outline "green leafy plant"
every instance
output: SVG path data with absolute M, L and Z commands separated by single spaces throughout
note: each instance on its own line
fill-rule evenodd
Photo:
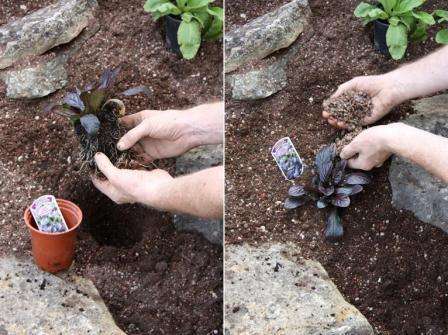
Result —
M 373 5 L 362 1 L 355 10 L 354 15 L 362 20 L 365 25 L 376 20 L 382 20 L 388 22 L 389 26 L 386 35 L 386 40 L 389 51 L 394 60 L 399 60 L 404 57 L 408 44 L 409 40 L 416 42 L 424 41 L 428 36 L 427 31 L 428 27 L 436 23 L 433 15 L 423 11 L 416 10 L 426 2 L 426 0 L 379 0 L 379 5 Z
M 114 86 L 116 79 L 120 72 L 120 68 L 105 70 L 98 83 L 92 83 L 86 86 L 83 91 L 77 89 L 73 92 L 68 92 L 62 101 L 50 104 L 46 109 L 48 113 L 50 111 L 69 118 L 73 126 L 81 146 L 81 160 L 93 169 L 95 167 L 94 156 L 98 151 L 105 153 L 114 164 L 120 163 L 127 154 L 119 152 L 116 148 L 116 144 L 122 134 L 122 130 L 119 124 L 119 117 L 125 115 L 125 108 L 124 103 L 120 100 L 114 97 L 118 95 L 130 96 L 142 93 L 149 94 L 148 88 L 144 86 L 140 86 L 132 88 L 120 93 L 115 93 Z
M 317 208 L 330 210 L 326 222 L 326 227 L 324 233 L 327 240 L 332 241 L 338 241 L 343 235 L 344 230 L 341 222 L 340 209 L 348 207 L 351 202 L 350 197 L 363 191 L 363 185 L 369 184 L 371 180 L 369 176 L 363 173 L 350 171 L 347 168 L 347 161 L 338 159 L 335 145 L 333 144 L 320 150 L 316 156 L 314 166 L 316 173 L 312 178 L 308 185 L 295 185 L 291 187 L 288 192 L 288 197 L 284 203 L 284 208 L 290 210 L 298 208 L 311 201 L 315 202 Z
M 144 6 L 144 11 L 152 13 L 154 20 L 169 15 L 181 17 L 181 23 L 177 35 L 178 42 L 180 46 L 181 53 L 185 59 L 192 59 L 196 56 L 201 44 L 202 37 L 207 40 L 216 40 L 222 36 L 223 26 L 223 9 L 219 7 L 209 5 L 215 0 L 178 0 L 174 1 L 166 0 L 147 0 Z
M 443 23 L 448 22 L 448 11 L 446 10 L 436 10 L 433 14 L 434 17 L 437 18 L 437 23 Z M 448 29 L 444 29 L 440 30 L 436 35 L 436 42 L 442 44 L 448 44 Z

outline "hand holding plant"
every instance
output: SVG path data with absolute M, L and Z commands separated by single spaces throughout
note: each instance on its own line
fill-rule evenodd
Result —
M 137 152 L 144 161 L 148 162 L 158 159 L 179 156 L 194 147 L 207 144 L 218 144 L 222 142 L 222 118 L 221 103 L 211 103 L 197 106 L 188 110 L 169 110 L 165 111 L 151 110 L 147 110 L 121 118 L 120 123 L 130 130 L 118 141 L 117 148 L 122 151 L 132 148 Z
M 215 0 L 178 0 L 174 1 L 166 0 L 147 0 L 144 6 L 145 11 L 150 12 L 155 20 L 168 15 L 180 17 L 182 21 L 178 30 L 177 37 L 181 52 L 185 59 L 193 59 L 196 55 L 200 47 L 202 37 L 207 40 L 216 40 L 222 36 L 223 22 L 224 13 L 222 8 L 209 5 Z
M 105 155 L 98 152 L 95 156 L 95 161 L 98 168 L 105 176 L 106 180 L 100 179 L 92 175 L 92 181 L 95 187 L 117 204 L 134 203 L 141 203 L 159 209 L 164 209 L 163 191 L 173 179 L 168 172 L 160 169 L 156 169 L 151 171 L 141 170 L 135 170 L 119 169 L 115 167 Z

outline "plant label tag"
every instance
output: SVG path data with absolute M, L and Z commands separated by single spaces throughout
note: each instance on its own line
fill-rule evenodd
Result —
M 290 180 L 296 179 L 302 175 L 304 167 L 302 160 L 289 137 L 285 137 L 277 141 L 277 143 L 272 147 L 271 153 L 275 160 L 285 179 Z
M 55 198 L 53 195 L 44 195 L 33 201 L 30 210 L 38 227 L 39 230 L 43 232 L 54 233 L 58 233 L 68 231 L 68 228 Z

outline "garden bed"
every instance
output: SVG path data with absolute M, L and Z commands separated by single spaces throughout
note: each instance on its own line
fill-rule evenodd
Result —
M 256 102 L 235 102 L 227 94 L 226 175 L 227 182 L 226 209 L 226 244 L 234 244 L 246 242 L 256 245 L 269 241 L 294 241 L 301 245 L 301 255 L 321 262 L 345 297 L 363 313 L 380 334 L 444 334 L 448 329 L 448 268 L 444 256 L 448 249 L 448 237 L 440 230 L 419 221 L 412 214 L 394 209 L 391 204 L 391 193 L 388 177 L 388 163 L 372 172 L 373 183 L 361 194 L 356 197 L 354 203 L 345 213 L 343 221 L 346 232 L 342 242 L 336 245 L 327 243 L 323 239 L 324 214 L 309 205 L 295 212 L 285 212 L 283 205 L 290 183 L 284 180 L 269 152 L 277 140 L 285 136 L 290 136 L 300 154 L 310 165 L 318 148 L 335 140 L 339 133 L 321 119 L 322 102 L 342 83 L 358 75 L 385 73 L 401 64 L 373 52 L 371 35 L 352 14 L 359 1 L 351 0 L 337 4 L 327 1 L 310 1 L 313 16 L 311 20 L 314 31 L 303 34 L 297 42 L 300 46 L 296 60 L 290 63 L 288 69 L 289 86 L 270 98 Z M 228 3 L 227 29 L 231 29 L 271 10 L 264 8 L 264 1 L 232 1 Z M 411 45 L 406 60 L 413 61 L 438 47 L 432 40 L 422 44 Z M 392 112 L 382 123 L 397 121 L 412 112 L 411 104 L 406 102 Z M 446 5 L 444 1 L 428 1 L 424 8 L 432 9 Z M 270 4 L 280 5 L 288 1 L 275 1 Z
M 135 205 L 117 206 L 94 189 L 88 177 L 78 174 L 80 166 L 77 162 L 78 142 L 68 121 L 60 116 L 45 114 L 44 107 L 51 101 L 61 98 L 63 92 L 56 93 L 52 97 L 29 102 L 13 101 L 4 98 L 5 87 L 0 85 L 0 228 L 0 254 L 30 255 L 29 235 L 22 218 L 23 210 L 35 198 L 43 194 L 51 194 L 74 201 L 83 209 L 85 217 L 79 236 L 74 270 L 93 281 L 118 324 L 128 334 L 206 334 L 216 331 L 221 332 L 222 316 L 222 250 L 195 234 L 177 232 L 172 225 L 172 216 Z M 68 63 L 69 87 L 82 86 L 98 78 L 104 69 L 122 65 L 122 71 L 118 83 L 118 90 L 140 85 L 151 87 L 152 94 L 124 100 L 129 114 L 144 109 L 183 109 L 221 97 L 222 83 L 222 49 L 220 43 L 204 43 L 196 59 L 192 61 L 185 61 L 167 51 L 160 23 L 154 23 L 144 10 L 142 1 L 100 1 L 97 16 L 101 25 L 100 31 L 86 43 Z M 52 2 L 44 0 L 21 1 L 22 9 L 16 1 L 7 1 L 0 5 L 0 25 Z M 155 163 L 174 174 L 174 159 Z

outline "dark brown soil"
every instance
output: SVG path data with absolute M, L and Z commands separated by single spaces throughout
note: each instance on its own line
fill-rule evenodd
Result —
M 365 117 L 371 116 L 373 105 L 370 96 L 365 92 L 361 92 L 349 91 L 335 98 L 329 98 L 323 102 L 323 110 L 327 112 L 337 120 L 344 122 L 349 130 L 353 130 L 356 128 L 362 127 L 362 122 Z
M 380 334 L 446 334 L 448 330 L 448 268 L 445 255 L 448 251 L 448 238 L 442 231 L 419 221 L 409 213 L 396 210 L 391 204 L 391 194 L 388 178 L 389 163 L 373 172 L 373 183 L 357 196 L 342 218 L 346 233 L 342 242 L 336 245 L 325 243 L 323 238 L 324 214 L 309 206 L 289 214 L 282 207 L 290 183 L 284 180 L 270 154 L 271 147 L 279 138 L 290 136 L 301 156 L 308 162 L 313 161 L 317 149 L 343 135 L 321 119 L 322 104 L 340 84 L 358 75 L 377 74 L 392 70 L 401 64 L 373 52 L 371 35 L 352 14 L 359 0 L 348 0 L 343 2 L 311 0 L 313 33 L 306 33 L 297 41 L 302 45 L 295 60 L 289 66 L 289 86 L 272 97 L 262 101 L 246 103 L 227 100 L 226 173 L 227 184 L 226 207 L 226 244 L 243 243 L 258 244 L 269 241 L 292 241 L 301 245 L 301 255 L 321 262 L 346 298 L 362 312 Z M 227 20 L 240 25 L 239 13 L 247 13 L 254 17 L 266 12 L 262 1 L 228 0 Z M 406 60 L 415 60 L 438 47 L 432 40 L 411 46 Z M 409 103 L 404 103 L 380 123 L 396 121 L 412 112 Z M 426 2 L 425 9 L 445 7 L 446 3 L 440 0 Z M 287 1 L 274 1 L 269 4 L 281 5 Z
M 22 219 L 23 210 L 35 198 L 43 194 L 51 194 L 68 199 L 80 204 L 85 216 L 80 233 L 74 270 L 78 273 L 92 280 L 97 287 L 119 326 L 129 334 L 218 334 L 222 332 L 222 248 L 212 245 L 196 234 L 176 232 L 171 223 L 171 215 L 134 205 L 120 206 L 114 204 L 93 188 L 89 179 L 80 175 L 79 150 L 78 141 L 70 124 L 65 118 L 42 112 L 50 101 L 59 100 L 65 92 L 59 92 L 48 98 L 28 102 L 12 101 L 5 98 L 5 88 L 0 84 L 0 204 L 0 254 L 31 255 L 29 236 Z M 97 17 L 101 25 L 100 31 L 83 45 L 67 66 L 69 74 L 69 88 L 82 87 L 99 77 L 104 69 L 122 65 L 122 72 L 117 83 L 117 91 L 141 85 L 147 85 L 152 92 L 149 97 L 142 95 L 124 100 L 128 114 L 145 109 L 182 109 L 212 100 L 220 99 L 222 95 L 222 48 L 220 42 L 204 43 L 195 61 L 185 61 L 167 51 L 160 23 L 154 23 L 142 8 L 143 2 L 139 0 L 126 1 L 122 0 L 101 1 Z M 0 5 L 0 25 L 53 1 L 39 0 L 23 1 L 2 1 Z M 158 166 L 174 173 L 173 159 L 154 162 Z M 19 5 L 26 5 L 25 11 Z

